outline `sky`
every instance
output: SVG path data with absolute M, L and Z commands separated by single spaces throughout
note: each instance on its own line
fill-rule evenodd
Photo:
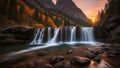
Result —
M 83 11 L 88 18 L 93 19 L 91 18 L 96 18 L 98 11 L 99 10 L 103 9 L 105 4 L 106 2 L 107 4 L 107 0 L 73 0 L 78 7 Z M 55 2 L 57 0 L 52 0 Z

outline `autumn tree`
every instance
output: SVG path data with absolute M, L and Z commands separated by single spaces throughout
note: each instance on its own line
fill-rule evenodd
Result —
M 39 12 L 36 8 L 35 11 L 32 16 L 32 18 L 38 22 L 41 22 L 40 15 L 39 17 Z

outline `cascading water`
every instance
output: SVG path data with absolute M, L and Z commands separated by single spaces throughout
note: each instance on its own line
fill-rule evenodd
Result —
M 75 42 L 78 43 L 91 42 L 95 42 L 95 40 L 93 32 L 94 28 L 92 27 L 81 27 L 69 26 L 71 27 L 58 28 L 54 28 L 48 27 L 47 30 L 47 34 L 45 34 L 45 30 L 47 29 L 43 28 L 39 28 L 36 30 L 34 38 L 32 42 L 31 41 L 31 45 L 38 44 L 43 44 L 41 43 L 45 41 L 42 39 L 47 39 L 47 42 L 44 43 L 50 44 L 59 43 L 57 44 L 62 43 L 62 44 L 66 43 L 64 44 L 69 43 Z M 76 35 L 81 34 L 78 36 Z M 77 28 L 79 28 L 79 32 L 78 29 Z M 77 40 L 78 39 L 80 40 Z
M 94 30 L 93 27 L 82 27 L 81 30 L 82 28 L 81 37 L 81 41 L 84 42 L 95 42 L 93 31 Z
M 49 27 L 48 30 L 48 43 L 51 39 L 51 27 Z
M 47 41 L 50 43 L 56 43 L 57 37 L 60 29 L 59 28 L 55 28 L 54 32 L 54 36 L 53 37 L 50 41 L 51 42 Z
M 36 34 L 35 33 L 35 38 L 33 40 L 30 44 L 38 44 L 42 43 L 44 34 L 45 29 L 44 28 L 42 29 L 38 28 Z
M 71 30 L 71 35 L 70 40 L 71 42 L 76 40 L 76 27 L 73 27 Z

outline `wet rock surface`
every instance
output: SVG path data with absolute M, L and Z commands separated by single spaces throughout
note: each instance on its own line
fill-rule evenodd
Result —
M 54 64 L 60 61 L 64 60 L 64 56 L 59 56 L 61 55 L 50 58 L 50 61 L 48 61 L 52 64 Z
M 32 60 L 34 61 L 30 61 L 25 64 L 27 64 L 27 68 L 53 68 L 53 66 L 44 62 L 45 61 L 39 60 Z
M 76 56 L 72 58 L 72 63 L 76 65 L 81 66 L 89 65 L 90 63 L 90 59 L 84 57 L 80 57 Z
M 105 46 L 100 49 L 104 52 L 107 52 L 107 56 L 111 58 L 119 58 L 120 56 L 120 45 L 118 44 L 115 44 L 111 45 L 103 45 Z
M 95 55 L 91 53 L 87 53 L 86 52 L 85 57 L 92 59 L 95 58 Z
M 68 50 L 67 49 L 66 54 L 72 54 L 73 52 L 73 50 Z
M 7 28 L 0 29 L 0 45 L 12 45 L 25 44 L 29 42 L 33 39 L 34 31 L 34 29 L 30 27 L 24 26 L 11 26 L 9 27 L 5 27 Z
M 110 66 L 111 65 L 113 66 L 113 68 L 117 68 L 119 65 L 119 55 L 120 51 L 117 49 L 119 49 L 119 45 L 117 44 L 113 44 L 115 45 L 105 45 L 97 47 L 85 47 L 81 46 L 80 48 L 78 45 L 78 48 L 67 49 L 63 51 L 63 50 L 58 52 L 56 51 L 52 52 L 52 53 L 47 51 L 41 50 L 34 51 L 14 56 L 8 59 L 3 61 L 3 60 L 1 57 L 0 62 L 0 67 L 3 68 L 90 68 L 91 66 L 95 68 L 106 68 L 106 66 Z M 85 56 L 87 54 L 91 54 L 94 55 L 95 56 L 91 58 L 91 55 L 90 56 L 90 58 Z M 69 54 L 65 54 L 67 53 L 65 52 L 70 50 L 74 51 L 73 52 Z M 105 62 L 103 60 L 107 61 L 108 63 Z M 112 67 L 109 67 L 107 68 L 111 68 Z M 115 56 L 110 56 L 113 55 Z M 102 57 L 105 56 L 107 57 Z M 110 65 L 108 64 L 109 63 L 110 63 Z M 2 63 L 1 61 L 2 59 Z M 104 66 L 101 66 L 102 65 Z
M 101 58 L 100 57 L 96 57 L 92 60 L 97 62 L 100 63 L 101 62 Z
M 55 68 L 71 68 L 71 64 L 70 61 L 66 60 L 62 60 L 64 61 L 61 61 L 57 63 L 53 66 L 55 66 Z

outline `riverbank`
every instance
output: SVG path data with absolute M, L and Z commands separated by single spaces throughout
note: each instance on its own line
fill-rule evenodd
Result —
M 31 42 L 33 38 L 34 34 L 34 28 L 26 26 L 21 26 L 17 25 L 19 26 L 11 26 L 0 29 L 0 46 L 10 45 L 14 45 L 27 44 Z
M 8 59 L 7 60 L 0 62 L 0 67 L 5 68 L 35 68 L 39 67 L 44 68 L 72 68 L 70 67 L 75 68 L 80 68 L 78 67 L 87 68 L 91 68 L 89 67 L 95 68 L 95 67 L 99 68 L 103 67 L 101 68 L 106 68 L 107 65 L 107 68 L 117 68 L 119 65 L 120 60 L 119 59 L 120 53 L 119 49 L 120 45 L 115 45 L 115 44 L 113 45 L 109 45 L 97 46 L 85 45 L 69 46 L 63 46 L 53 47 L 42 49 L 40 49 L 24 53 L 13 56 L 9 57 L 11 56 L 4 56 L 4 59 Z M 0 60 L 3 60 L 3 58 L 1 57 L 2 59 Z

